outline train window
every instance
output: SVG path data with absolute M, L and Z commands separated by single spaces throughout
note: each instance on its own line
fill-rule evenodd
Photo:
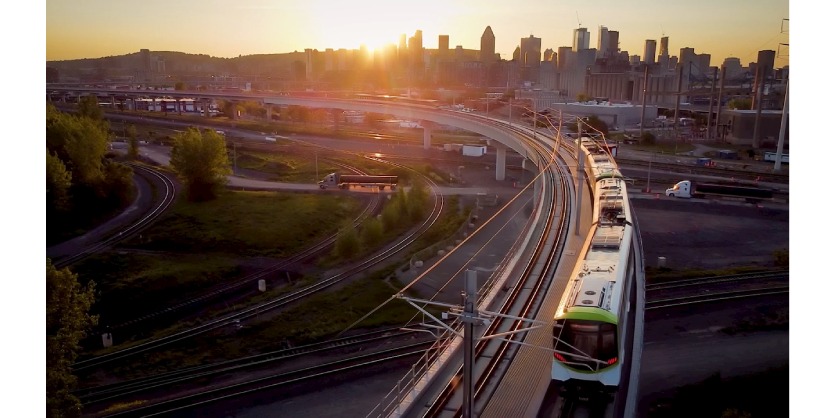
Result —
M 558 359 L 564 362 L 569 366 L 583 370 L 598 370 L 612 363 L 610 359 L 617 358 L 618 354 L 616 330 L 616 325 L 602 322 L 585 320 L 558 320 L 554 329 L 555 349 L 563 354 Z

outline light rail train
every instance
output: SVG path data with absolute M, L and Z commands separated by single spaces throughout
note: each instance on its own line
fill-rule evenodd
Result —
M 627 195 L 627 184 L 607 150 L 588 138 L 583 138 L 585 165 L 585 172 L 594 183 L 593 224 L 579 255 L 579 259 L 567 284 L 554 317 L 553 330 L 553 342 L 552 379 L 563 382 L 566 389 L 601 390 L 611 393 L 615 391 L 620 383 L 628 329 L 626 322 L 630 307 L 629 296 L 636 277 L 635 255 L 633 245 L 633 218 Z

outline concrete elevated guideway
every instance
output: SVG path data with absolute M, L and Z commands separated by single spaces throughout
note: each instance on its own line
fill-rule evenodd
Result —
M 525 160 L 534 161 L 533 153 L 522 144 L 515 133 L 509 131 L 507 126 L 479 115 L 449 110 L 436 109 L 432 107 L 400 103 L 393 103 L 368 100 L 321 97 L 298 97 L 273 94 L 253 94 L 217 92 L 190 91 L 130 90 L 83 87 L 56 87 L 47 86 L 47 94 L 50 99 L 57 94 L 63 97 L 89 95 L 136 98 L 145 97 L 204 100 L 219 99 L 233 101 L 257 101 L 266 106 L 273 105 L 294 105 L 318 108 L 337 109 L 388 114 L 401 118 L 431 122 L 424 124 L 424 149 L 429 149 L 432 144 L 432 129 L 435 124 L 452 126 L 477 133 L 490 139 L 490 145 L 497 148 L 495 180 L 500 181 L 505 179 L 506 164 L 505 159 L 508 148 L 523 156 Z

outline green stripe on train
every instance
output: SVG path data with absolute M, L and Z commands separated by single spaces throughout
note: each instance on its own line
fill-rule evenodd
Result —
M 609 312 L 599 308 L 589 307 L 571 307 L 566 314 L 560 316 L 561 319 L 574 319 L 579 320 L 600 321 L 618 325 L 618 320 L 617 316 Z

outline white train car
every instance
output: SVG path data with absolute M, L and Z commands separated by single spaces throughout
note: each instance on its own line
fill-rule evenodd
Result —
M 629 307 L 629 295 L 631 284 L 635 279 L 634 251 L 632 247 L 633 219 L 627 195 L 627 184 L 610 155 L 591 141 L 583 139 L 589 180 L 594 182 L 594 197 L 593 210 L 597 217 L 566 287 L 554 316 L 552 378 L 575 387 L 593 387 L 614 392 L 620 383 L 623 363 L 627 328 L 625 324 Z

